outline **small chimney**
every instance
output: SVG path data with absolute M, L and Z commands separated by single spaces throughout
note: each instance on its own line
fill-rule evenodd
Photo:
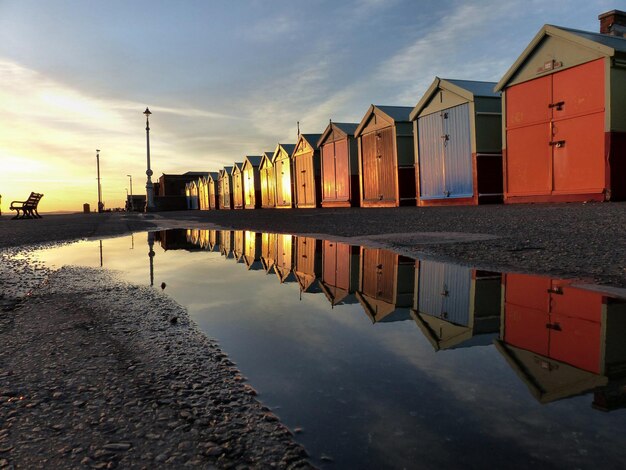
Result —
M 626 12 L 618 10 L 613 10 L 599 15 L 598 18 L 600 21 L 600 33 L 620 37 L 626 37 Z

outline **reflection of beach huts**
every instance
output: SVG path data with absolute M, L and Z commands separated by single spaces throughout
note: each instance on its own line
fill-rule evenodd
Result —
M 546 277 L 517 274 L 504 274 L 503 279 L 504 298 L 501 325 L 500 340 L 496 342 L 497 347 L 537 400 L 544 403 L 579 394 L 595 389 L 601 394 L 610 379 L 623 379 L 626 374 L 626 301 L 613 299 L 599 292 L 572 287 L 570 281 L 556 280 Z
M 261 190 L 261 208 L 274 208 L 276 205 L 276 178 L 274 166 L 272 162 L 273 152 L 264 152 L 261 157 L 261 162 L 259 166 L 259 175 Z
M 210 235 L 209 230 L 197 229 L 187 229 L 187 240 L 191 243 L 198 246 L 203 250 L 212 251 L 210 240 Z
M 343 304 L 355 303 L 357 301 L 353 294 L 359 289 L 359 274 L 360 250 L 358 246 L 352 246 L 348 244 L 325 240 L 322 243 L 322 274 L 320 282 L 320 287 L 330 302 L 332 306 Z
M 294 261 L 294 249 L 293 236 L 288 234 L 277 234 L 276 239 L 276 261 L 275 259 L 274 269 L 281 283 L 292 282 L 296 281 L 293 273 Z
M 320 278 L 321 274 L 322 241 L 309 237 L 298 236 L 296 239 L 294 273 L 296 279 L 299 284 L 301 292 L 308 292 L 310 293 L 319 292 L 319 286 L 316 281 Z
M 231 189 L 232 194 L 233 208 L 236 209 L 243 209 L 244 207 L 243 177 L 243 171 L 242 173 L 243 163 L 241 162 L 235 162 L 232 168 L 231 174 L 232 190 Z
M 337 123 L 331 122 L 327 127 L 318 142 L 321 155 L 321 206 L 326 207 L 343 207 L 358 206 L 360 201 L 359 192 L 358 147 L 354 134 L 359 124 L 354 123 Z
M 544 25 L 497 85 L 496 90 L 503 92 L 504 131 L 503 140 L 505 202 L 552 202 L 626 199 L 626 69 L 623 64 L 626 56 L 626 38 L 549 25 Z M 613 11 L 601 16 L 601 32 L 610 33 L 608 25 L 614 25 L 616 32 L 624 28 L 625 16 L 623 12 Z
M 275 180 L 275 208 L 293 208 L 293 186 L 292 173 L 291 156 L 295 147 L 295 144 L 278 144 L 274 152 L 272 159 L 272 163 L 274 168 Z
M 320 153 L 317 143 L 321 136 L 320 134 L 300 134 L 292 155 L 294 192 L 295 204 L 297 208 L 311 208 L 320 207 L 321 203 Z
M 228 259 L 233 258 L 233 231 L 227 230 L 220 230 L 220 249 L 221 255 Z
M 415 275 L 414 260 L 392 252 L 388 250 L 361 247 L 360 254 L 360 271 L 359 288 L 355 295 L 374 324 L 380 322 L 398 321 L 410 319 L 410 309 L 413 303 L 414 275 Z
M 242 167 L 244 207 L 246 209 L 257 209 L 261 207 L 262 198 L 261 195 L 261 186 L 259 169 L 261 162 L 261 156 L 246 156 Z
M 233 255 L 237 263 L 243 262 L 243 258 L 245 250 L 245 231 L 241 230 L 233 230 Z
M 273 233 L 262 233 L 261 261 L 264 269 L 268 274 L 274 271 L 274 267 L 276 262 L 277 256 L 277 234 Z
M 501 101 L 499 94 L 494 92 L 495 83 L 478 81 L 442 79 L 437 77 L 411 113 L 414 133 L 418 206 L 502 202 Z
M 215 252 L 219 252 L 220 250 L 219 230 L 208 230 L 208 245 L 209 251 Z
M 500 328 L 501 284 L 501 275 L 452 264 L 425 260 L 415 262 L 415 294 L 412 314 L 413 318 L 435 350 L 448 349 L 461 346 L 491 345 Z
M 249 270 L 258 270 L 263 268 L 263 265 L 261 261 L 262 251 L 262 234 L 250 231 L 246 231 L 244 241 L 244 262 Z
M 232 180 L 231 176 L 232 168 L 231 166 L 226 166 L 219 171 L 218 187 L 219 193 L 219 201 L 220 209 L 232 209 L 232 191 L 231 193 Z
M 355 132 L 358 144 L 361 207 L 395 207 L 403 205 L 414 205 L 416 200 L 413 137 L 412 123 L 409 118 L 412 107 L 382 106 L 371 105 Z
M 219 209 L 219 172 L 210 172 L 207 177 L 208 197 L 209 209 L 212 210 Z

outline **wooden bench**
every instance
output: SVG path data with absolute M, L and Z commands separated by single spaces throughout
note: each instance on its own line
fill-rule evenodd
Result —
M 12 219 L 37 218 L 42 218 L 42 216 L 38 214 L 37 207 L 39 202 L 43 196 L 43 194 L 32 192 L 26 201 L 12 201 L 10 207 L 11 210 L 17 211 L 17 214 Z M 20 217 L 20 210 L 23 213 Z

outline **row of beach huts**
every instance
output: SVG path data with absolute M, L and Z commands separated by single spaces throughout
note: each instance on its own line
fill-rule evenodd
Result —
M 343 207 L 395 207 L 405 205 L 430 206 L 434 205 L 533 202 L 605 201 L 626 199 L 626 12 L 614 10 L 600 15 L 600 33 L 547 25 L 542 28 L 498 83 L 436 78 L 415 107 L 371 105 L 359 123 L 330 122 L 321 134 L 298 133 L 296 143 L 277 145 L 273 150 L 245 156 L 242 160 L 213 172 L 200 173 L 184 187 L 188 209 L 232 209 Z

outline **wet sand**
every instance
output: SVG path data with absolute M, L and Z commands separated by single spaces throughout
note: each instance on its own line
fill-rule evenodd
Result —
M 254 391 L 213 341 L 197 330 L 182 308 L 155 290 L 124 284 L 101 271 L 67 267 L 55 272 L 30 262 L 27 256 L 37 247 L 86 237 L 97 238 L 158 228 L 191 227 L 220 227 L 307 234 L 323 234 L 327 237 L 395 249 L 407 254 L 444 258 L 480 267 L 584 278 L 616 287 L 625 287 L 626 247 L 622 230 L 626 222 L 626 203 L 444 208 L 225 211 L 130 214 L 53 215 L 40 220 L 0 220 L 0 468 L 90 467 L 95 468 L 179 468 L 184 465 L 203 468 L 303 468 L 310 465 L 304 452 L 277 418 L 254 398 Z

